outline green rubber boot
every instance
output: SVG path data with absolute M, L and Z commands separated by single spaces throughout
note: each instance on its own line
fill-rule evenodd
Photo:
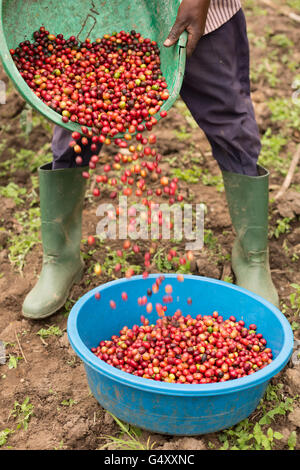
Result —
M 23 306 L 23 314 L 26 318 L 41 319 L 48 317 L 61 308 L 65 303 L 72 285 L 81 279 L 84 265 L 80 255 L 80 248 L 82 228 L 82 212 L 85 193 L 86 181 L 82 176 L 82 168 L 51 170 L 51 164 L 47 164 L 39 168 L 40 191 L 41 225 L 43 252 L 43 264 L 41 274 L 37 283 L 25 299 Z
M 268 203 L 269 193 L 268 189 L 269 175 L 268 171 L 258 165 L 258 171 L 259 175 L 255 177 L 238 174 L 225 171 L 222 172 L 228 206 L 233 226 L 234 226 L 237 236 L 233 246 L 232 255 L 232 268 L 235 275 L 237 285 L 247 289 L 259 295 L 278 307 L 279 303 L 278 294 L 272 281 L 269 264 L 268 239 Z

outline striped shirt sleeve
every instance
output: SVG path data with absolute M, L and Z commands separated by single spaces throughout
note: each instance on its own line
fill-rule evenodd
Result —
M 207 18 L 205 30 L 204 34 L 207 34 L 215 30 L 221 26 L 234 16 L 238 11 L 241 7 L 241 2 L 238 0 L 211 0 L 210 9 L 209 7 Z

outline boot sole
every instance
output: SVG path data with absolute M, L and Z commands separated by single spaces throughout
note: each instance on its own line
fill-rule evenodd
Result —
M 74 284 L 78 283 L 82 278 L 84 269 L 83 265 L 78 272 L 76 274 L 72 280 L 64 298 L 64 299 L 57 307 L 46 314 L 41 316 L 35 317 L 36 316 L 31 316 L 27 314 L 22 310 L 22 313 L 25 318 L 33 320 L 42 320 L 49 317 L 54 314 L 61 308 L 63 307 L 67 300 L 69 295 L 69 293 Z

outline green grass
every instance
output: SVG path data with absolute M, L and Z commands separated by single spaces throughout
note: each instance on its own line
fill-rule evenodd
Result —
M 295 315 L 299 315 L 300 313 L 300 285 L 295 283 L 292 283 L 291 286 L 296 292 L 294 292 L 290 295 L 290 299 L 291 307 L 294 311 Z
M 271 43 L 276 46 L 278 46 L 282 48 L 293 48 L 294 46 L 294 44 L 292 40 L 288 38 L 288 36 L 287 35 L 283 33 L 278 33 L 280 34 L 275 34 L 275 35 L 271 37 Z
M 287 5 L 293 9 L 294 11 L 295 9 L 295 13 L 300 13 L 300 0 L 287 0 Z
M 12 264 L 14 264 L 19 269 L 20 273 L 24 267 L 26 256 L 36 244 L 40 243 L 40 207 L 32 207 L 25 211 L 17 212 L 15 217 L 22 227 L 22 231 L 18 234 L 12 233 L 10 238 L 8 247 L 9 251 L 9 258 Z
M 282 313 L 286 313 L 287 311 L 292 312 L 293 316 L 298 317 L 299 317 L 300 313 L 300 285 L 296 283 L 291 283 L 290 286 L 293 290 L 293 291 L 283 303 L 282 303 L 281 307 Z M 294 322 L 292 326 L 293 331 L 294 330 L 298 330 L 300 326 L 298 322 Z M 288 302 L 289 306 L 287 306 L 286 302 Z
M 299 130 L 300 126 L 300 107 L 294 104 L 291 98 L 272 98 L 267 103 L 269 108 L 271 112 L 271 121 L 274 123 L 281 124 L 282 132 L 286 131 L 290 128 L 291 129 Z
M 3 186 L 5 187 L 0 188 L 0 195 L 7 198 L 13 199 L 14 202 L 17 206 L 24 203 L 24 196 L 26 195 L 27 191 L 26 187 L 21 187 L 16 184 L 17 183 L 11 182 L 7 184 L 9 185 Z
M 204 170 L 201 180 L 204 185 L 209 186 L 215 186 L 217 191 L 219 192 L 223 192 L 224 191 L 224 187 L 223 180 L 221 175 L 212 175 L 208 170 Z
M 298 104 L 293 101 L 292 94 L 293 90 L 291 87 L 291 98 L 272 98 L 267 101 L 268 108 L 271 112 L 270 120 L 279 128 L 279 130 L 268 128 L 263 136 L 261 140 L 262 144 L 262 149 L 259 159 L 259 163 L 263 166 L 279 172 L 281 175 L 285 176 L 289 166 L 291 157 L 291 154 L 285 152 L 285 147 L 291 139 L 291 133 L 292 133 L 300 128 L 300 108 Z M 296 75 L 294 82 L 296 84 L 297 77 Z
M 4 161 L 0 163 L 0 176 L 12 175 L 18 170 L 27 170 L 33 173 L 42 165 L 52 160 L 52 155 L 50 149 L 50 143 L 46 143 L 38 152 L 28 149 L 22 148 L 17 152 L 12 147 L 10 150 L 11 156 Z
M 218 238 L 214 236 L 213 231 L 210 229 L 204 229 L 204 246 L 205 246 L 210 250 L 214 252 L 217 249 L 218 245 Z
M 173 132 L 176 138 L 180 141 L 186 141 L 191 139 L 191 135 L 186 129 L 184 126 L 181 126 L 179 130 L 175 129 Z
M 176 177 L 179 179 L 188 183 L 194 184 L 198 183 L 202 175 L 203 169 L 198 166 L 193 164 L 191 168 L 184 169 L 178 168 L 171 169 L 171 173 L 170 171 L 172 177 Z
M 266 16 L 267 14 L 267 9 L 261 8 L 263 7 L 258 6 L 257 1 L 253 0 L 244 0 L 243 5 L 243 7 L 246 12 L 246 14 L 249 14 L 257 16 Z
M 6 428 L 0 431 L 0 447 L 4 446 L 7 442 L 9 435 L 14 433 L 18 430 L 22 428 L 26 431 L 28 429 L 29 423 L 34 412 L 34 406 L 30 402 L 28 395 L 21 404 L 15 400 L 13 408 L 10 412 L 7 421 L 9 421 L 12 417 L 16 422 L 16 429 Z M 7 449 L 11 447 L 6 446 Z
M 280 79 L 278 75 L 279 64 L 266 56 L 261 63 L 255 65 L 255 67 L 252 67 L 250 73 L 250 78 L 253 83 L 263 82 L 270 86 L 271 88 L 275 88 L 279 83 Z
M 38 243 L 40 243 L 40 207 L 33 207 L 38 201 L 38 196 L 36 190 L 38 184 L 37 179 L 32 175 L 32 185 L 29 192 L 26 188 L 18 185 L 12 181 L 0 189 L 1 196 L 12 199 L 16 206 L 24 205 L 26 201 L 30 201 L 30 207 L 27 209 L 23 209 L 16 212 L 14 216 L 15 220 L 19 223 L 22 228 L 18 234 L 14 231 L 10 232 L 10 236 L 8 242 L 8 256 L 11 263 L 13 264 L 22 272 L 25 263 L 25 259 L 30 250 Z
M 139 450 L 143 451 L 146 450 L 152 450 L 156 443 L 151 443 L 150 436 L 145 443 L 141 439 L 142 435 L 142 431 L 137 427 L 127 424 L 123 422 L 113 415 L 108 412 L 113 418 L 119 427 L 120 431 L 117 437 L 109 435 L 101 436 L 99 439 L 108 441 L 104 445 L 99 448 L 99 450 L 103 450 L 108 448 L 116 450 L 136 451 Z
M 13 216 L 22 229 L 17 234 L 15 230 L 10 232 L 10 236 L 8 241 L 9 259 L 21 272 L 23 269 L 26 257 L 28 253 L 36 244 L 40 242 L 40 207 L 33 207 L 38 201 L 38 195 L 36 191 L 38 185 L 37 178 L 32 175 L 32 183 L 30 191 L 25 186 L 20 186 L 13 182 L 9 182 L 6 186 L 0 188 L 0 195 L 13 200 L 16 206 L 24 205 L 26 201 L 30 201 L 30 208 L 17 211 Z
M 287 158 L 281 158 L 281 153 L 289 140 L 284 136 L 279 133 L 272 133 L 272 129 L 268 128 L 262 137 L 261 141 L 262 147 L 261 152 L 259 158 L 259 162 L 262 166 L 279 172 L 283 175 L 285 175 L 288 167 L 289 162 Z
M 248 38 L 250 42 L 252 47 L 258 48 L 262 50 L 265 50 L 267 46 L 267 42 L 265 37 L 263 36 L 259 36 L 255 33 L 251 31 L 248 31 Z

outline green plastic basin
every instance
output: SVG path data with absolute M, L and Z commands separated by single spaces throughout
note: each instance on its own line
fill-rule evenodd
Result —
M 28 86 L 19 73 L 10 55 L 9 50 L 17 47 L 19 43 L 25 40 L 32 40 L 32 33 L 42 25 L 53 34 L 63 33 L 67 38 L 74 34 L 78 40 L 85 40 L 88 36 L 92 41 L 105 34 L 123 30 L 128 31 L 134 29 L 143 35 L 157 41 L 161 51 L 161 66 L 162 72 L 166 79 L 170 96 L 161 109 L 168 110 L 173 105 L 179 94 L 183 78 L 186 57 L 185 48 L 187 36 L 183 34 L 176 45 L 169 48 L 164 47 L 163 44 L 175 20 L 180 0 L 70 0 L 0 0 L 0 57 L 6 72 L 16 88 L 22 96 L 32 107 L 54 123 L 72 131 L 79 130 L 79 125 L 71 122 L 63 123 L 59 114 L 54 111 L 41 101 Z M 155 117 L 160 118 L 159 112 Z

